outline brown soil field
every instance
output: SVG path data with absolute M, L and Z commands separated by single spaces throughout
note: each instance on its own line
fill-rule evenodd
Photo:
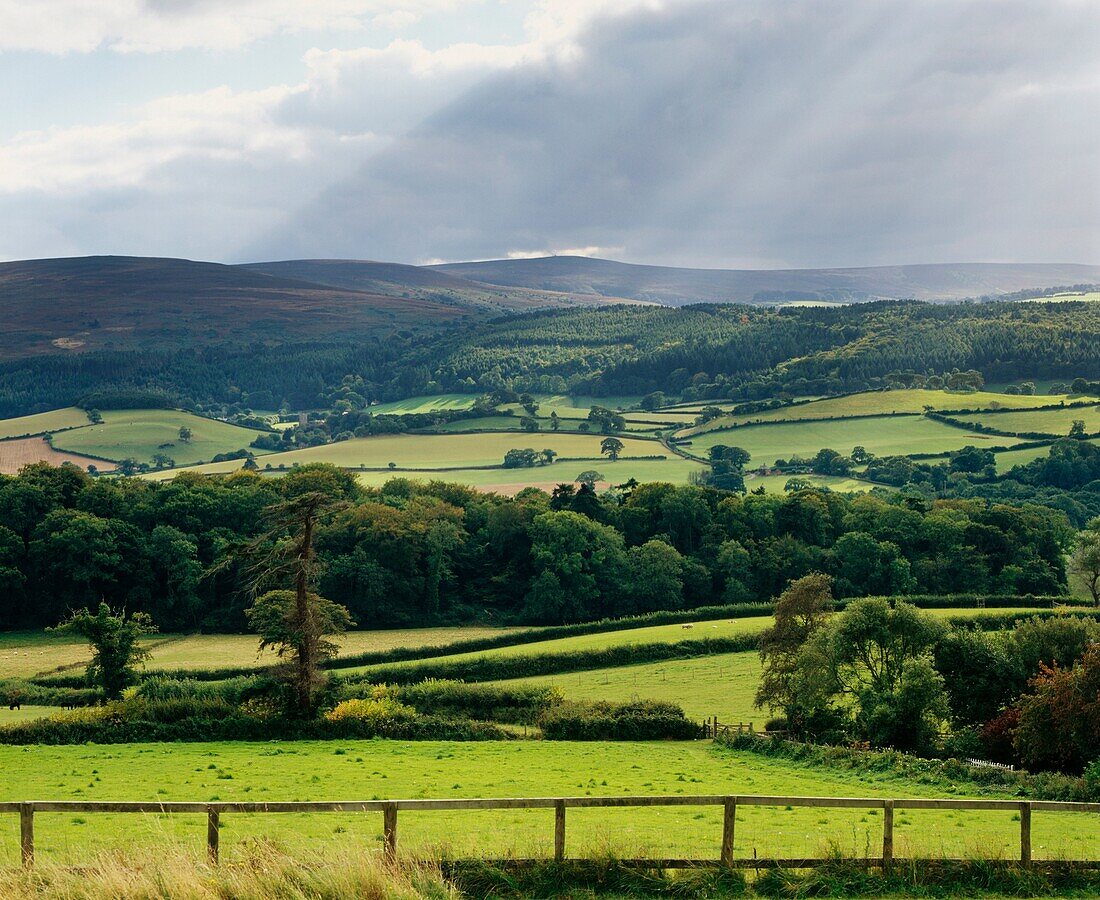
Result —
M 41 436 L 0 441 L 0 474 L 15 474 L 24 466 L 30 463 L 44 461 L 56 465 L 69 462 L 83 469 L 90 465 L 94 465 L 101 471 L 108 471 L 114 468 L 112 463 L 73 453 L 55 450 Z

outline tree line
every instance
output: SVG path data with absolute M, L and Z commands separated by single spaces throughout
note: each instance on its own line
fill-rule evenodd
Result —
M 802 489 L 785 495 L 742 494 L 709 486 L 627 483 L 598 496 L 590 484 L 560 486 L 550 494 L 529 488 L 510 498 L 480 493 L 462 485 L 395 478 L 380 488 L 364 488 L 348 473 L 321 464 L 294 468 L 278 479 L 243 470 L 225 478 L 183 473 L 170 482 L 92 478 L 74 468 L 36 464 L 13 476 L 0 476 L 0 630 L 54 625 L 72 609 L 95 608 L 100 601 L 146 614 L 162 629 L 246 630 L 250 575 L 238 555 L 241 546 L 258 538 L 271 509 L 304 491 L 324 492 L 342 505 L 316 522 L 317 593 L 345 607 L 361 628 L 475 621 L 551 624 L 773 598 L 793 579 L 818 570 L 834 577 L 838 596 L 973 592 L 1059 594 L 1067 590 L 1064 557 L 1075 536 L 1062 512 L 1043 507 L 960 499 L 930 501 L 916 496 L 852 496 Z

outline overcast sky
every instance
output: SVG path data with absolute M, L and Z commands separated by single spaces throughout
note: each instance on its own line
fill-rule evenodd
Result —
M 421 262 L 570 252 L 673 265 L 761 268 L 967 261 L 1100 262 L 1100 3 L 1092 0 L 276 0 L 0 0 L 0 259 L 118 252 L 235 261 L 297 257 L 349 257 Z

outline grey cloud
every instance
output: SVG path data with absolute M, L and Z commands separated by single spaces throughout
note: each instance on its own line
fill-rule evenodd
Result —
M 1100 65 L 1100 5 L 1070 0 L 924 0 L 838 0 L 829 3 L 764 0 L 709 0 L 598 20 L 582 37 L 579 58 L 527 64 L 490 76 L 248 248 L 257 257 L 336 255 L 400 259 L 491 257 L 529 247 L 617 246 L 627 259 L 677 264 L 748 266 L 810 266 L 970 260 L 1100 261 Z

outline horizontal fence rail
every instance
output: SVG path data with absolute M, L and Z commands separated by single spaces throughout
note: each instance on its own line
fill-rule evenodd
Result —
M 36 813 L 199 814 L 207 815 L 207 850 L 212 863 L 218 862 L 221 815 L 225 813 L 273 814 L 284 813 L 383 813 L 383 851 L 387 860 L 396 860 L 398 811 L 523 810 L 554 810 L 554 860 L 566 860 L 566 809 L 722 806 L 724 822 L 718 858 L 622 860 L 628 864 L 667 868 L 688 868 L 718 866 L 741 868 L 810 867 L 837 860 L 807 858 L 791 859 L 735 858 L 734 845 L 738 807 L 794 807 L 883 810 L 882 854 L 878 857 L 853 859 L 849 861 L 889 869 L 894 863 L 894 811 L 899 810 L 1009 811 L 1019 816 L 1020 851 L 1018 864 L 1032 865 L 1031 825 L 1033 812 L 1055 812 L 1100 813 L 1100 803 L 988 799 L 863 798 L 754 795 L 668 795 L 662 796 L 364 800 L 301 802 L 179 802 L 34 801 L 0 802 L 0 813 L 19 814 L 21 855 L 25 867 L 34 863 L 34 818 Z M 1067 866 L 1100 868 L 1100 852 L 1097 859 L 1048 861 Z M 539 860 L 511 860 L 513 863 L 533 863 Z

